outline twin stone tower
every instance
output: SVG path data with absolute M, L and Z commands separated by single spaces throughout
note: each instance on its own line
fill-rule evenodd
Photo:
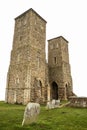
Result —
M 13 47 L 12 47 L 10 63 L 8 72 L 7 76 L 6 97 L 6 102 L 14 104 L 15 103 L 22 104 L 26 104 L 29 102 L 34 102 L 45 103 L 53 99 L 58 100 L 58 99 L 63 100 L 68 100 L 69 97 L 73 95 L 72 80 L 70 69 L 69 59 L 68 48 L 68 41 L 62 36 L 61 36 L 48 40 L 48 64 L 46 61 L 45 44 L 46 46 L 46 21 L 37 13 L 32 9 L 29 9 L 29 10 L 25 12 L 16 18 L 15 19 L 15 25 L 13 43 Z

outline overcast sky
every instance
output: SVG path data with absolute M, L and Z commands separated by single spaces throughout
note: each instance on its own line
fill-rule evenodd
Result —
M 46 35 L 47 39 L 46 40 L 56 37 L 60 36 L 61 35 L 66 38 L 69 42 L 69 54 L 71 67 L 71 71 L 73 82 L 73 89 L 75 93 L 79 96 L 87 96 L 87 0 L 0 0 L 0 100 L 4 100 L 5 99 L 5 95 L 6 81 L 8 69 L 10 61 L 10 54 L 12 47 L 13 42 L 14 26 L 14 18 L 21 14 L 27 10 L 31 8 L 32 8 L 44 18 L 47 22 L 47 30 Z

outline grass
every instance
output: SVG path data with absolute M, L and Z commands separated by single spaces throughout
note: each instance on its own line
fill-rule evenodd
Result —
M 3 102 L 0 102 L 0 130 L 87 130 L 87 109 L 85 108 L 69 108 L 71 107 L 58 108 L 50 110 L 46 110 L 44 106 L 41 106 L 41 110 L 40 114 L 36 123 L 32 123 L 32 124 L 28 126 L 23 126 L 22 128 L 21 122 L 22 124 L 23 115 L 25 107 L 26 106 L 21 105 L 17 105 L 7 104 Z

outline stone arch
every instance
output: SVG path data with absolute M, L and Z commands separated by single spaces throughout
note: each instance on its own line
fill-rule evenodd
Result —
M 51 87 L 51 95 L 52 99 L 58 100 L 58 86 L 56 82 L 54 81 L 53 80 Z

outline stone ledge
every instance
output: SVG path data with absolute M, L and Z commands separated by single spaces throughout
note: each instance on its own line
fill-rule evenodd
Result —
M 87 107 L 87 97 L 71 97 L 69 98 L 70 104 L 70 106 L 75 107 L 84 107 L 82 108 Z

